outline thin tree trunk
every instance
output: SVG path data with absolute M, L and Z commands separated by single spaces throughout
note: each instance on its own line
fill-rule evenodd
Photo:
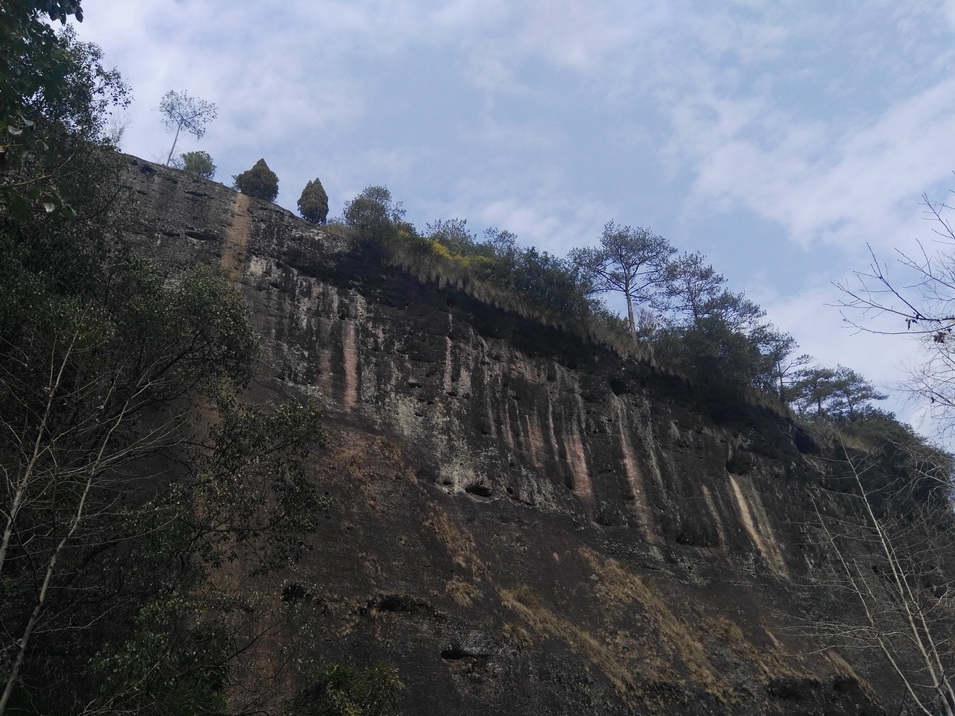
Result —
M 177 129 L 172 146 L 165 162 L 165 166 L 169 166 L 171 159 L 177 143 L 179 134 L 181 130 L 182 125 L 181 124 L 177 126 Z

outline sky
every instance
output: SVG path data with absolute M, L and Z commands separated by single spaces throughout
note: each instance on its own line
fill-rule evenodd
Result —
M 886 406 L 927 434 L 933 428 L 918 406 L 902 401 L 899 386 L 919 352 L 907 338 L 860 332 L 842 319 L 836 287 L 870 265 L 873 255 L 892 266 L 898 252 L 938 246 L 922 200 L 943 201 L 955 186 L 955 0 L 836 2 L 829 0 L 260 0 L 250 4 L 208 0 L 85 1 L 79 39 L 97 43 L 133 88 L 134 102 L 124 116 L 123 151 L 162 163 L 172 143 L 157 106 L 167 90 L 185 91 L 219 106 L 204 138 L 181 137 L 176 151 L 205 150 L 212 155 L 224 185 L 263 157 L 279 178 L 279 204 L 292 210 L 307 181 L 319 177 L 330 198 L 332 217 L 367 185 L 386 185 L 419 229 L 438 219 L 463 218 L 477 235 L 490 226 L 516 233 L 520 242 L 563 257 L 571 248 L 595 244 L 608 221 L 652 229 L 681 251 L 702 252 L 735 291 L 742 291 L 822 366 L 848 365 L 893 394 Z M 879 330 L 900 328 L 852 315 Z

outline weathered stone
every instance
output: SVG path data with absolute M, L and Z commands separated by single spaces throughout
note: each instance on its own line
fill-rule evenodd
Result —
M 880 713 L 879 698 L 893 687 L 867 661 L 853 661 L 854 671 L 792 629 L 808 611 L 804 586 L 829 559 L 808 526 L 807 497 L 825 471 L 822 447 L 783 415 L 767 407 L 720 401 L 646 362 L 625 359 L 574 334 L 489 305 L 455 288 L 427 285 L 382 261 L 378 252 L 295 218 L 291 213 L 190 175 L 131 159 L 129 231 L 173 273 L 197 261 L 221 261 L 244 294 L 265 347 L 253 396 L 314 395 L 326 405 L 332 444 L 311 469 L 333 502 L 329 519 L 320 521 L 311 555 L 266 589 L 299 612 L 285 630 L 262 648 L 289 649 L 313 665 L 332 660 L 394 663 L 406 685 L 401 708 L 413 714 Z

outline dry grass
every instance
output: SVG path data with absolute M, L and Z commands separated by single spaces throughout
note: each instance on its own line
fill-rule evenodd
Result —
M 434 284 L 440 289 L 451 287 L 481 302 L 507 312 L 513 313 L 542 325 L 563 330 L 584 340 L 607 348 L 621 357 L 650 362 L 652 358 L 649 352 L 630 337 L 597 320 L 581 320 L 558 315 L 530 305 L 521 295 L 493 284 L 476 276 L 472 265 L 480 262 L 480 257 L 460 257 L 445 250 L 434 250 L 434 242 L 422 238 L 419 245 L 397 244 L 388 249 L 389 262 L 424 283 Z
M 733 620 L 721 615 L 713 617 L 703 617 L 703 626 L 705 631 L 716 636 L 724 643 L 732 647 L 740 646 L 747 643 L 744 635 L 740 627 Z
M 530 634 L 524 626 L 517 622 L 508 622 L 503 625 L 502 631 L 505 638 L 519 648 L 525 647 L 531 644 L 532 638 Z
M 475 586 L 467 582 L 457 579 L 453 579 L 447 583 L 446 590 L 456 603 L 463 607 L 470 607 L 479 591 Z
M 547 607 L 529 587 L 521 585 L 512 589 L 501 589 L 500 594 L 503 604 L 515 611 L 534 632 L 540 635 L 557 637 L 569 644 L 573 649 L 599 669 L 611 682 L 616 690 L 630 703 L 636 690 L 636 684 L 631 670 L 623 659 L 613 650 L 603 644 L 591 634 L 570 621 L 556 614 Z
M 588 548 L 582 548 L 581 553 L 591 566 L 597 594 L 606 603 L 631 608 L 635 604 L 640 606 L 645 617 L 654 628 L 660 648 L 674 656 L 684 665 L 694 682 L 719 699 L 724 700 L 731 694 L 731 688 L 725 679 L 711 663 L 705 646 L 699 639 L 700 630 L 688 624 L 672 612 L 655 589 L 613 559 L 602 557 Z
M 448 551 L 454 564 L 462 568 L 470 570 L 475 580 L 480 581 L 486 572 L 486 567 L 477 555 L 475 542 L 472 536 L 464 529 L 454 524 L 443 509 L 432 503 L 431 508 L 431 517 L 423 524 L 432 530 Z

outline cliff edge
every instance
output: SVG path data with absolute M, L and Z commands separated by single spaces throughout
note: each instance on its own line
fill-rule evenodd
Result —
M 839 653 L 809 638 L 806 621 L 821 604 L 845 610 L 840 597 L 816 586 L 833 567 L 819 534 L 811 499 L 838 500 L 820 486 L 839 466 L 785 415 L 766 407 L 712 396 L 646 362 L 624 358 L 571 333 L 483 302 L 454 287 L 426 284 L 386 262 L 373 248 L 326 231 L 276 207 L 191 175 L 129 158 L 128 230 L 146 251 L 174 272 L 196 262 L 220 262 L 243 293 L 263 343 L 262 361 L 248 399 L 299 394 L 315 397 L 325 405 L 330 442 L 327 452 L 310 469 L 330 500 L 303 561 L 254 587 L 272 595 L 281 621 L 257 648 L 257 662 L 286 659 L 297 665 L 281 686 L 290 694 L 307 683 L 309 670 L 331 662 L 394 664 L 404 685 L 400 707 L 407 714 L 878 713 L 897 703 L 902 688 L 861 656 Z

